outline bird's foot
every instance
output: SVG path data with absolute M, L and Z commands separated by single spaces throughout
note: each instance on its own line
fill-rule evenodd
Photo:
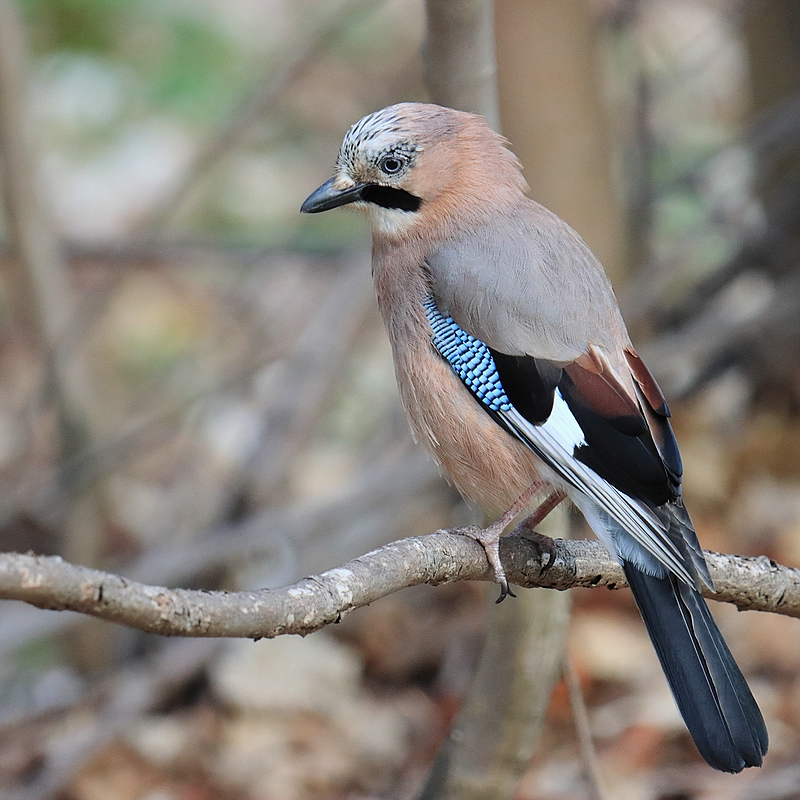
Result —
M 454 531 L 473 539 L 480 543 L 484 550 L 488 561 L 493 573 L 493 579 L 500 587 L 500 595 L 496 603 L 503 601 L 507 596 L 516 597 L 511 589 L 501 562 L 499 552 L 499 545 L 500 539 L 509 522 L 502 518 L 484 529 L 474 526 L 459 528 Z
M 494 581 L 500 585 L 501 589 L 497 603 L 502 602 L 507 596 L 516 597 L 509 585 L 499 554 L 499 543 L 503 533 L 513 521 L 527 506 L 533 497 L 545 484 L 540 481 L 534 481 L 529 487 L 501 517 L 486 528 L 481 528 L 474 526 L 457 529 L 457 532 L 474 539 L 481 544 L 486 554 L 487 559 L 493 571 Z M 556 503 L 563 499 L 563 494 Z
M 539 552 L 541 561 L 540 575 L 544 575 L 553 565 L 556 559 L 556 550 L 553 538 L 530 529 L 526 526 L 526 521 L 523 521 L 515 527 L 513 534 L 532 542 Z
M 515 528 L 513 533 L 534 543 L 539 551 L 542 558 L 542 566 L 540 574 L 546 573 L 554 564 L 556 557 L 555 541 L 550 537 L 535 531 L 535 527 L 567 496 L 562 491 L 554 491 L 536 508 L 532 514 L 520 522 Z

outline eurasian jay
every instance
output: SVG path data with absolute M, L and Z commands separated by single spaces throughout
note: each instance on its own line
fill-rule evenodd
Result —
M 716 769 L 734 773 L 761 764 L 769 739 L 759 708 L 700 594 L 701 583 L 714 588 L 698 539 L 681 497 L 682 462 L 669 420 L 669 408 L 654 378 L 634 350 L 608 278 L 587 245 L 563 220 L 526 196 L 527 187 L 515 157 L 481 117 L 429 104 L 401 103 L 366 116 L 348 130 L 338 155 L 334 176 L 306 199 L 300 211 L 313 214 L 350 203 L 368 213 L 373 233 L 372 263 L 377 299 L 391 343 L 399 392 L 415 438 L 425 445 L 459 492 L 498 522 L 478 534 L 504 595 L 509 591 L 499 556 L 499 536 L 540 490 L 549 489 L 546 510 L 568 495 L 611 554 L 621 563 L 680 712 L 702 756 Z

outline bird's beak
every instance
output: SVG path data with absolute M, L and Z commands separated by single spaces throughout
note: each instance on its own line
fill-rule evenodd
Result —
M 353 184 L 343 189 L 336 187 L 337 178 L 331 178 L 317 189 L 305 200 L 300 209 L 301 213 L 318 213 L 354 202 L 362 198 L 362 194 L 367 184 Z

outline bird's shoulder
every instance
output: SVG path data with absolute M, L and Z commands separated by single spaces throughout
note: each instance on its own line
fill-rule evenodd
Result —
M 448 236 L 432 245 L 424 258 L 438 305 L 463 328 L 496 350 L 511 355 L 526 355 L 564 362 L 574 360 L 594 345 L 611 352 L 620 351 L 630 342 L 611 284 L 598 260 L 576 232 L 556 215 L 527 197 L 520 202 L 502 209 L 474 224 L 451 231 Z

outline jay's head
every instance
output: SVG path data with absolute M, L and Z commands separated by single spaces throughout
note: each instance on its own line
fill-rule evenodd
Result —
M 516 158 L 505 146 L 505 140 L 490 129 L 482 117 L 435 105 L 414 103 L 403 103 L 382 109 L 361 119 L 346 134 L 337 158 L 334 176 L 308 197 L 300 209 L 305 213 L 315 213 L 350 204 L 368 213 L 376 235 L 394 237 L 434 230 L 455 220 L 470 224 L 499 203 L 515 199 L 527 189 Z

